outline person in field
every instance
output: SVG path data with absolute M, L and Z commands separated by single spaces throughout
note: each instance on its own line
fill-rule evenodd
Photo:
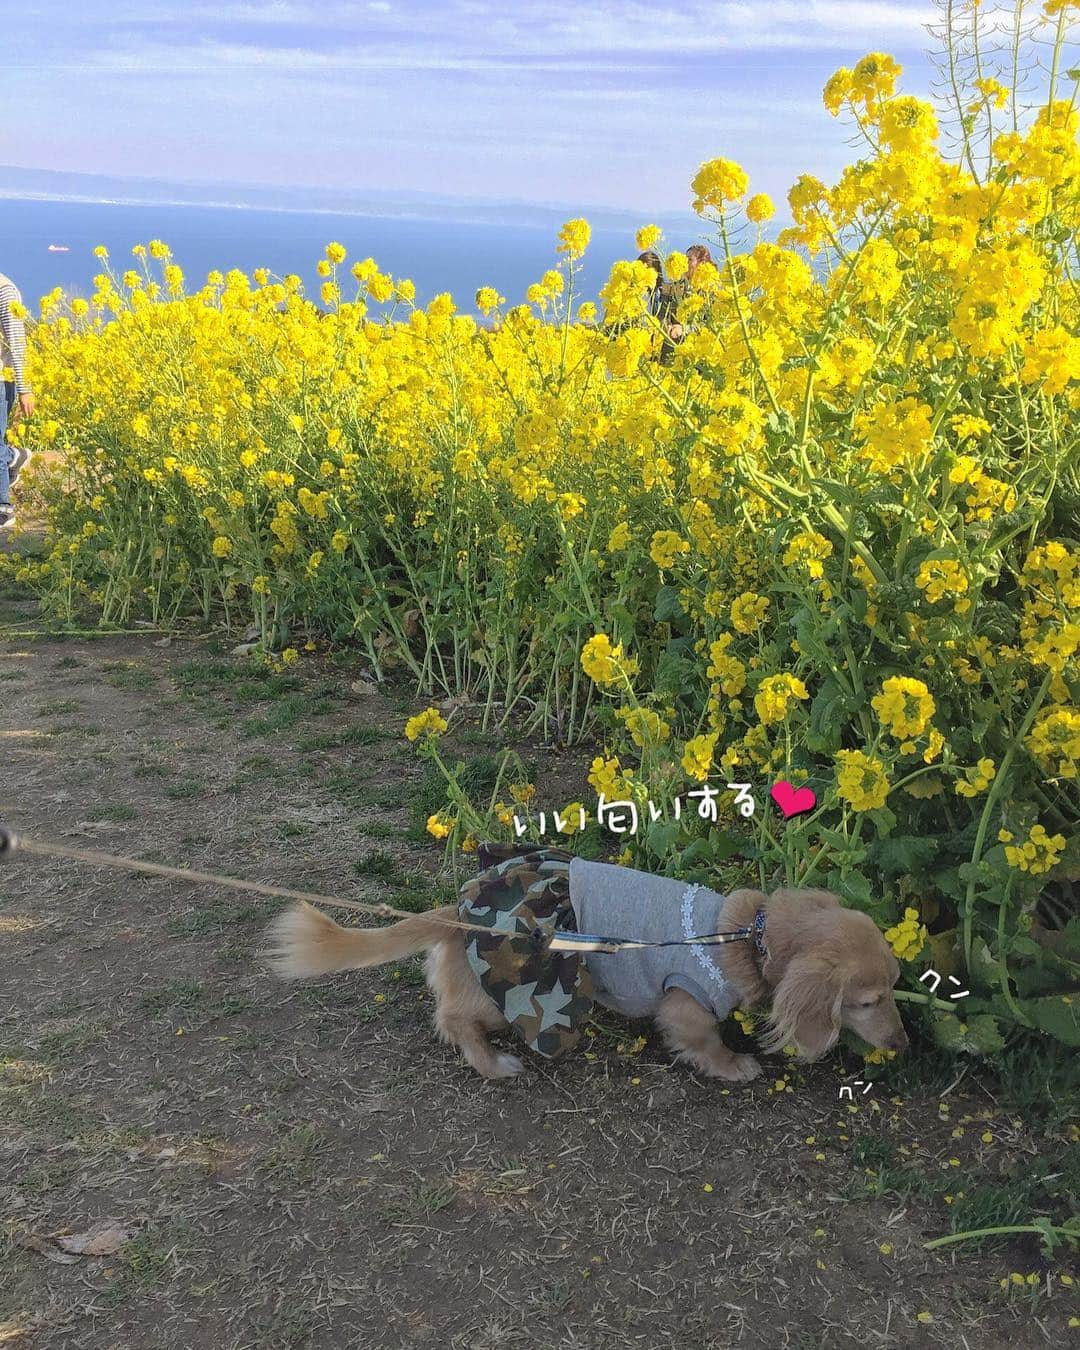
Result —
M 674 354 L 674 347 L 670 339 L 670 329 L 676 319 L 677 299 L 675 284 L 664 279 L 662 259 L 654 250 L 647 250 L 639 255 L 638 261 L 649 265 L 656 273 L 656 280 L 646 296 L 647 313 L 650 321 L 655 321 L 665 335 L 655 359 L 662 365 L 670 364 Z
M 0 366 L 3 370 L 3 397 L 0 401 L 0 530 L 14 524 L 15 511 L 10 499 L 12 486 L 30 458 L 29 449 L 9 443 L 8 430 L 18 419 L 32 417 L 34 410 L 34 397 L 25 373 L 26 334 L 20 293 L 10 278 L 0 272 Z
M 636 261 L 649 267 L 654 272 L 654 279 L 644 292 L 643 301 L 646 318 L 644 322 L 648 323 L 654 318 L 666 326 L 667 316 L 672 304 L 670 284 L 666 282 L 663 273 L 663 263 L 658 253 L 650 249 L 640 253 Z M 616 337 L 631 327 L 638 326 L 641 321 L 624 319 L 603 323 L 603 331 L 607 336 Z
M 672 297 L 669 322 L 666 329 L 668 337 L 672 343 L 679 343 L 690 329 L 689 325 L 678 317 L 679 304 L 688 296 L 694 273 L 702 263 L 712 263 L 713 259 L 709 250 L 704 244 L 694 243 L 686 251 L 687 271 L 684 277 L 671 285 Z

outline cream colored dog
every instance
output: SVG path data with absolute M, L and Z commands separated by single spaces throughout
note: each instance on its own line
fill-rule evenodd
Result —
M 835 895 L 822 890 L 780 890 L 768 897 L 755 890 L 737 890 L 728 897 L 722 917 L 734 927 L 750 926 L 757 909 L 765 909 L 769 952 L 763 960 L 748 941 L 713 948 L 725 978 L 737 988 L 742 1008 L 749 1010 L 772 996 L 763 1050 L 773 1051 L 792 1043 L 806 1061 L 819 1058 L 836 1044 L 841 1028 L 849 1028 L 875 1047 L 901 1051 L 909 1045 L 892 992 L 900 967 L 870 916 L 842 907 Z M 497 1078 L 518 1074 L 525 1066 L 516 1055 L 496 1052 L 487 1037 L 509 1024 L 481 987 L 466 959 L 464 931 L 457 926 L 458 906 L 448 906 L 377 929 L 344 928 L 310 905 L 300 904 L 280 914 L 269 931 L 268 959 L 283 978 L 300 978 L 388 963 L 429 949 L 425 973 L 436 1000 L 435 1023 L 441 1038 L 459 1049 L 469 1064 L 484 1077 Z M 699 1073 L 735 1082 L 749 1081 L 762 1072 L 755 1056 L 733 1052 L 723 1043 L 717 1018 L 684 989 L 672 989 L 659 998 L 652 1015 L 670 1050 Z

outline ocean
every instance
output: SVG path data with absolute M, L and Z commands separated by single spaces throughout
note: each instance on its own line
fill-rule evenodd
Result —
M 33 313 L 41 296 L 59 286 L 71 296 L 89 297 L 102 263 L 92 255 L 96 244 L 108 247 L 111 267 L 118 273 L 133 265 L 131 248 L 155 238 L 167 243 L 184 272 L 188 289 L 198 289 L 211 270 L 267 268 L 278 276 L 296 272 L 303 280 L 306 293 L 317 300 L 319 279 L 314 268 L 329 241 L 341 242 L 349 252 L 348 264 L 371 255 L 383 271 L 414 280 L 419 304 L 449 290 L 462 311 L 472 312 L 477 288 L 491 284 L 511 303 L 523 301 L 526 287 L 557 263 L 555 231 L 545 227 L 516 224 L 472 224 L 324 212 L 314 213 L 206 206 L 90 203 L 64 200 L 0 199 L 0 271 L 12 277 Z M 582 276 L 582 298 L 594 298 L 616 259 L 636 257 L 633 229 L 594 231 Z M 343 289 L 348 299 L 353 279 L 345 275 Z M 67 252 L 49 252 L 49 244 L 66 246 Z

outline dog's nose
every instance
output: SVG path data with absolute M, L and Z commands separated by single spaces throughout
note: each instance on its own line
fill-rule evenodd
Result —
M 901 1053 L 907 1050 L 909 1046 L 909 1038 L 903 1030 L 889 1037 L 887 1043 L 886 1048 Z

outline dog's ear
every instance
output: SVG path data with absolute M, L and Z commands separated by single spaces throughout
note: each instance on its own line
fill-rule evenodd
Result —
M 762 1046 L 768 1051 L 777 1051 L 787 1044 L 794 1044 L 804 1060 L 817 1060 L 836 1043 L 841 1028 L 840 1013 L 843 996 L 843 973 L 841 965 L 827 954 L 811 953 L 795 957 L 789 964 L 774 992 L 772 1010 L 769 1017 L 769 1031 Z

